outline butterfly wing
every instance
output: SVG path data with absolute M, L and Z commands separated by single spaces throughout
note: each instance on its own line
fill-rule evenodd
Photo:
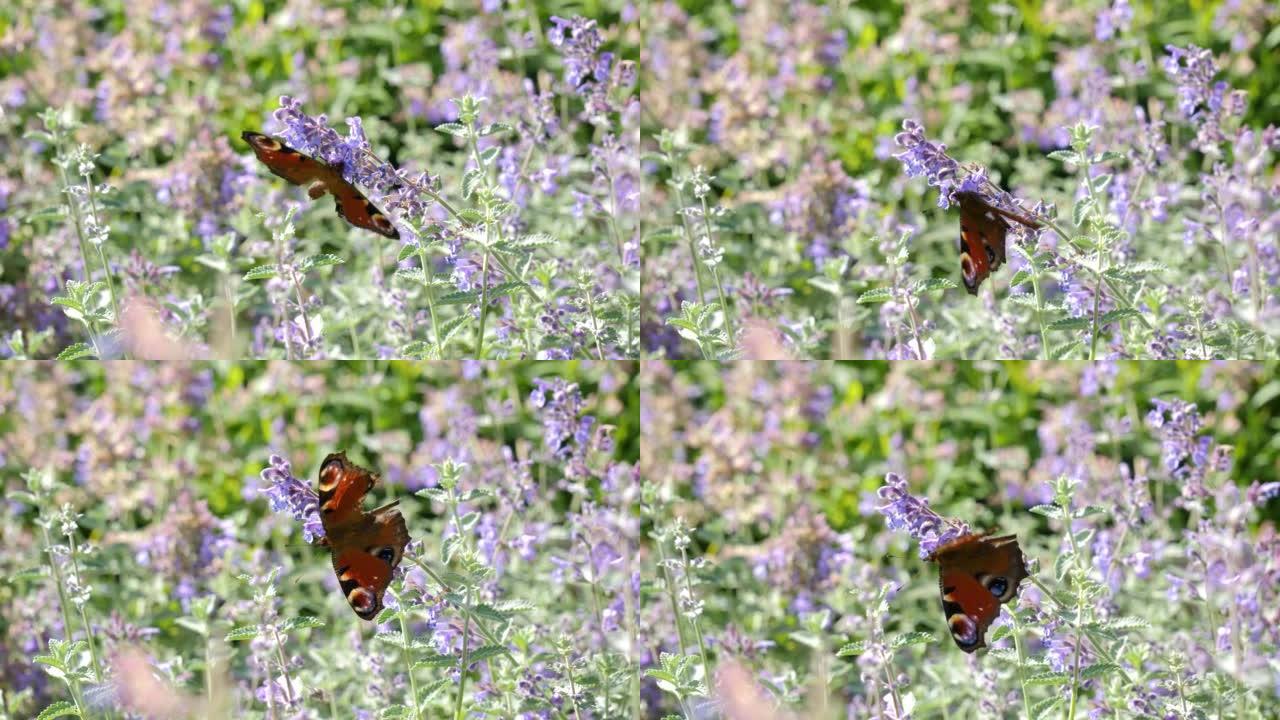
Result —
M 323 180 L 332 174 L 332 168 L 268 136 L 250 131 L 244 131 L 241 136 L 250 146 L 259 160 L 266 165 L 271 172 L 295 185 L 307 184 Z
M 359 617 L 366 620 L 372 620 L 381 609 L 385 591 L 410 539 L 405 521 L 397 506 L 398 500 L 368 513 L 362 509 L 364 497 L 376 483 L 378 475 L 349 461 L 344 452 L 329 454 L 322 463 L 319 478 L 319 498 L 321 518 L 335 571 L 345 598 Z
M 271 172 L 293 184 L 308 184 L 308 196 L 315 200 L 327 193 L 334 195 L 337 213 L 351 225 L 372 231 L 393 239 L 399 239 L 399 233 L 387 217 L 382 213 L 353 185 L 344 179 L 339 169 L 303 154 L 271 137 L 251 131 L 243 131 L 242 138 L 250 145 L 258 159 L 266 165 Z
M 383 606 L 383 597 L 410 539 L 405 521 L 394 502 L 364 516 L 353 532 L 340 532 L 337 541 L 331 545 L 332 563 L 343 593 L 353 611 L 364 620 L 373 620 Z
M 979 287 L 988 276 L 1006 261 L 1006 235 L 1010 226 L 1003 216 L 995 211 L 975 193 L 965 192 L 956 194 L 961 207 L 960 261 L 964 286 L 971 295 L 976 295 Z
M 994 537 L 969 534 L 940 548 L 930 558 L 940 564 L 940 588 L 943 608 L 952 637 L 961 650 L 970 653 L 985 645 L 985 632 L 998 615 L 1001 605 L 1016 598 L 1020 584 L 1027 576 L 1024 559 L 1014 535 Z
M 335 530 L 361 521 L 365 514 L 362 507 L 364 497 L 376 484 L 377 476 L 370 471 L 349 461 L 344 452 L 329 454 L 322 463 L 319 476 L 319 502 L 321 521 L 327 536 L 332 536 Z
M 354 226 L 372 231 L 393 239 L 400 239 L 398 231 L 386 216 L 354 186 L 339 177 L 336 182 L 328 182 L 328 189 L 334 196 L 337 213 L 345 220 Z

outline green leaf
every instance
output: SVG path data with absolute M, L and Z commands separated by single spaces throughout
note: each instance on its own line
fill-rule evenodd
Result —
M 290 618 L 283 623 L 282 628 L 285 632 L 301 629 L 321 627 L 325 625 L 325 622 L 314 616 L 299 616 Z
M 406 280 L 416 284 L 426 284 L 426 276 L 422 268 L 416 267 L 398 267 L 393 276 L 394 278 Z
M 83 357 L 92 356 L 96 356 L 96 352 L 93 347 L 82 342 L 73 344 L 62 351 L 56 358 L 58 360 L 75 360 Z
M 50 206 L 34 212 L 27 216 L 26 221 L 32 223 L 41 220 L 62 218 L 65 213 L 63 206 Z
M 955 289 L 959 286 L 950 278 L 942 277 L 931 277 L 920 284 L 917 293 L 926 293 L 941 290 Z
M 375 626 L 382 625 L 393 620 L 399 619 L 400 613 L 400 609 L 392 608 L 385 608 L 375 617 L 374 622 Z
M 1019 270 L 1014 274 L 1010 280 L 1010 287 L 1015 287 L 1031 279 L 1031 273 L 1026 270 Z
M 884 287 L 886 288 L 876 288 L 862 293 L 857 299 L 857 303 L 862 304 L 884 302 L 889 301 L 893 299 L 893 292 L 892 288 Z
M 839 297 L 841 293 L 839 284 L 834 280 L 825 276 L 815 276 L 808 279 L 808 283 L 815 288 L 835 297 Z
M 417 661 L 412 664 L 412 669 L 431 668 L 450 668 L 455 667 L 458 663 L 458 658 L 453 655 L 434 654 Z
M 441 343 L 447 348 L 456 337 L 467 325 L 471 317 L 464 314 L 453 318 L 441 324 Z
M 516 247 L 521 250 L 530 250 L 552 246 L 558 243 L 558 238 L 546 233 L 535 233 L 520 237 L 515 243 Z
M 1092 202 L 1087 198 L 1080 200 L 1073 208 L 1072 213 L 1072 222 L 1076 227 L 1080 227 L 1087 216 L 1092 209 Z
M 1080 156 L 1076 152 L 1069 150 L 1058 150 L 1049 153 L 1047 156 L 1049 159 L 1065 163 L 1079 163 Z
M 248 280 L 255 280 L 271 278 L 277 276 L 277 270 L 275 264 L 263 265 L 255 267 L 246 272 L 243 279 Z
M 316 268 L 346 263 L 343 258 L 334 254 L 318 254 L 306 258 L 302 261 L 301 268 L 302 272 L 306 273 Z
M 1032 706 L 1031 712 L 1032 716 L 1036 720 L 1042 720 L 1050 716 L 1050 714 L 1055 712 L 1057 708 L 1062 702 L 1061 696 L 1053 696 L 1048 698 L 1043 699 Z
M 1090 327 L 1091 323 L 1091 318 L 1087 317 L 1069 317 L 1056 320 L 1048 324 L 1047 328 L 1050 330 L 1063 330 L 1082 329 Z
M 505 654 L 509 651 L 504 646 L 498 645 L 484 645 L 468 653 L 467 659 L 470 667 L 481 662 L 486 661 L 494 657 Z
M 482 137 L 502 132 L 514 132 L 514 129 L 508 124 L 499 122 L 495 122 L 484 126 L 479 130 L 478 135 Z
M 1026 684 L 1031 685 L 1055 685 L 1068 683 L 1071 679 L 1070 675 L 1064 672 L 1050 671 L 1034 674 L 1026 678 Z
M 60 717 L 69 716 L 81 717 L 80 712 L 73 702 L 66 701 L 57 701 L 46 707 L 34 720 L 49 720 Z
M 460 123 L 443 123 L 435 128 L 436 131 L 452 135 L 458 137 L 465 137 L 468 133 L 468 128 Z
M 1112 663 L 1094 663 L 1083 669 L 1080 672 L 1082 678 L 1087 679 L 1107 676 L 1121 669 L 1119 665 Z
M 843 645 L 837 652 L 837 657 L 855 656 L 866 652 L 867 646 L 866 641 L 856 641 Z
M 900 634 L 892 638 L 890 642 L 890 650 L 896 650 L 909 645 L 934 643 L 935 639 L 932 633 L 915 631 Z
M 1073 340 L 1053 346 L 1049 349 L 1049 355 L 1050 359 L 1058 360 L 1063 358 L 1078 347 L 1082 347 L 1082 343 L 1078 340 Z
M 255 624 L 234 628 L 224 637 L 227 642 L 252 639 L 258 636 L 260 632 L 260 626 Z
M 410 708 L 404 705 L 392 705 L 381 709 L 379 716 L 380 720 L 402 720 L 410 716 Z
M 402 245 L 397 256 L 397 262 L 402 262 L 409 258 L 417 255 L 419 248 L 416 244 L 411 243 L 411 244 Z
M 400 353 L 402 357 L 414 359 L 429 359 L 433 353 L 434 344 L 430 342 L 418 340 L 420 341 L 414 341 L 402 347 Z
M 452 304 L 465 304 L 478 303 L 480 299 L 480 293 L 473 290 L 467 291 L 457 291 L 445 294 L 436 300 L 437 304 L 445 305 Z
M 1139 311 L 1133 308 L 1123 308 L 1105 312 L 1099 319 L 1099 323 L 1100 327 L 1121 320 L 1142 315 Z
M 1056 505 L 1048 504 L 1041 504 L 1030 508 L 1030 512 L 1054 519 L 1061 519 L 1065 514 L 1062 508 Z

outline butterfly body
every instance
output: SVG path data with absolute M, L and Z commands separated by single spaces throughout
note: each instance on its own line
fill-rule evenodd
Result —
M 259 160 L 265 164 L 272 173 L 296 185 L 307 185 L 309 198 L 317 199 L 326 194 L 333 194 L 337 214 L 353 226 L 369 230 L 393 239 L 399 239 L 399 233 L 389 219 L 353 185 L 344 179 L 340 168 L 308 156 L 271 137 L 252 131 L 244 131 L 241 136 L 250 146 Z
M 985 631 L 1000 613 L 1000 606 L 1016 598 L 1020 584 L 1028 575 L 1023 557 L 1015 535 L 995 537 L 972 533 L 956 539 L 936 549 L 928 559 L 939 564 L 939 584 L 943 608 L 952 637 L 961 650 L 971 653 L 985 646 Z
M 985 279 L 1006 261 L 1006 235 L 1011 226 L 1007 220 L 1011 219 L 1033 229 L 1038 228 L 1040 224 L 1023 216 L 1000 209 L 989 203 L 976 192 L 958 192 L 954 194 L 961 211 L 961 229 L 959 245 L 962 280 L 967 291 L 976 296 L 978 288 Z
M 330 549 L 333 566 L 343 593 L 354 612 L 363 619 L 372 620 L 382 608 L 385 591 L 410 539 L 405 521 L 398 508 L 398 500 L 366 513 L 362 508 L 364 497 L 376 483 L 377 476 L 368 470 L 352 464 L 343 452 L 327 455 L 321 466 L 319 481 L 320 514 L 325 536 L 321 543 Z

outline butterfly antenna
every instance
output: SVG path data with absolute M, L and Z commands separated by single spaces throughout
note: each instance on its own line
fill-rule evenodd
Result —
M 1038 229 L 1042 227 L 1043 223 L 1035 219 L 998 207 L 992 203 L 987 203 L 991 210 L 1008 219 L 1019 223 L 1032 229 Z M 1012 194 L 1005 191 L 987 178 L 985 181 L 988 187 L 996 194 L 1012 197 Z

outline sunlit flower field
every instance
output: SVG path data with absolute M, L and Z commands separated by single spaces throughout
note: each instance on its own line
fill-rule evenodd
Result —
M 1280 344 L 1280 197 L 1276 160 L 1280 145 L 1280 63 L 1276 62 L 1278 7 L 1273 1 L 1139 2 L 1120 0 L 1021 2 L 684 2 L 658 0 L 642 5 L 641 75 L 644 255 L 643 343 L 646 355 L 682 358 L 1198 358 L 1270 358 Z M 1004 248 L 993 242 L 968 248 L 977 293 L 965 292 L 958 193 L 977 192 L 989 204 L 1034 222 L 1012 222 Z
M 0 373 L 0 473 L 7 503 L 0 529 L 0 717 L 169 718 L 619 718 L 639 714 L 638 636 L 638 387 L 634 363 L 271 363 L 244 364 L 5 363 Z M 398 499 L 412 539 L 374 622 L 361 621 L 347 604 L 326 550 L 308 545 L 318 528 L 315 490 L 321 459 L 339 450 L 382 476 L 366 500 L 366 509 Z
M 769 363 L 645 362 L 641 380 L 642 654 L 644 716 L 755 718 L 1280 718 L 1280 576 L 1279 387 L 1276 364 Z M 937 566 L 921 559 L 961 527 L 1016 535 L 1031 575 L 985 635 L 990 649 L 967 655 L 953 642 L 941 607 Z
M 590 3 L 590 15 L 569 3 L 368 3 L 164 1 L 109 3 L 14 0 L 0 11 L 0 357 L 63 358 L 625 358 L 639 355 L 638 105 L 634 9 L 620 2 Z M 295 188 L 253 157 L 244 131 L 260 132 L 334 169 L 334 187 L 355 187 L 384 216 L 382 230 L 359 229 L 340 218 L 331 196 L 308 199 L 309 179 Z M 362 201 L 344 205 L 346 218 L 365 211 Z

